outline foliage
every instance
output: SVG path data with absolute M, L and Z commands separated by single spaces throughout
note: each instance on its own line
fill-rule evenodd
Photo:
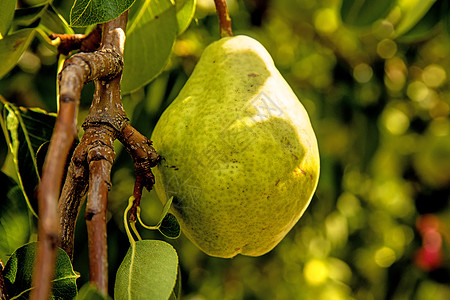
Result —
M 182 294 L 188 299 L 449 299 L 449 246 L 450 218 L 448 204 L 450 192 L 450 61 L 450 11 L 446 0 L 413 1 L 287 0 L 268 1 L 233 0 L 229 4 L 235 34 L 247 34 L 259 40 L 270 52 L 277 66 L 307 109 L 318 138 L 321 155 L 321 176 L 317 193 L 301 220 L 280 244 L 268 254 L 257 258 L 239 256 L 231 260 L 207 257 L 182 235 L 176 240 L 169 240 L 156 231 L 141 231 L 142 238 L 168 241 L 178 252 Z M 0 95 L 7 99 L 1 103 L 1 122 L 6 139 L 1 141 L 0 258 L 5 262 L 15 249 L 36 238 L 35 219 L 26 207 L 27 198 L 33 208 L 33 194 L 39 172 L 38 150 L 48 140 L 54 116 L 34 107 L 56 112 L 56 78 L 58 61 L 55 46 L 47 37 L 50 32 L 63 33 L 84 32 L 85 28 L 72 28 L 67 25 L 71 9 L 69 1 L 25 0 L 15 11 L 14 0 L 0 1 Z M 131 123 L 149 137 L 159 116 L 175 97 L 191 72 L 203 49 L 219 36 L 217 19 L 210 7 L 211 0 L 197 0 L 195 22 L 188 27 L 196 1 L 141 1 L 135 2 L 131 8 L 125 55 L 123 101 Z M 134 182 L 132 161 L 118 144 L 109 202 L 111 217 L 108 223 L 110 282 L 110 295 L 114 295 L 116 273 L 129 247 L 121 220 Z M 82 287 L 88 279 L 85 225 L 81 217 L 78 223 L 73 268 L 81 274 L 76 286 Z M 158 223 L 162 207 L 153 191 L 144 195 L 141 218 L 148 223 Z M 93 86 L 89 84 L 83 91 L 79 125 L 89 108 Z M 15 259 L 13 254 L 6 265 L 9 269 Z M 83 286 L 83 294 L 96 293 Z

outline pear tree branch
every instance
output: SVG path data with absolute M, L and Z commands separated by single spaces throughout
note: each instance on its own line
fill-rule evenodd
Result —
M 155 149 L 151 146 L 152 142 L 149 140 L 130 125 L 128 124 L 122 131 L 119 137 L 119 139 L 125 147 L 127 151 L 133 159 L 134 162 L 136 178 L 134 188 L 133 195 L 135 199 L 132 207 L 130 210 L 130 220 L 135 221 L 137 217 L 136 215 L 137 209 L 140 205 L 140 201 L 142 194 L 143 186 L 149 191 L 151 190 L 155 181 L 151 168 L 157 165 L 160 158 Z
M 214 0 L 217 14 L 219 19 L 220 33 L 220 37 L 229 37 L 233 36 L 231 24 L 231 19 L 229 15 L 226 0 Z
M 81 91 L 84 83 L 101 78 L 109 78 L 117 76 L 122 70 L 122 55 L 115 52 L 116 47 L 106 47 L 94 53 L 78 53 L 66 61 L 59 77 L 60 94 L 59 99 L 59 110 L 48 152 L 44 163 L 41 181 L 39 185 L 37 193 L 39 212 L 39 226 L 38 230 L 39 242 L 33 277 L 33 289 L 30 296 L 31 300 L 40 299 L 47 299 L 50 294 L 52 280 L 54 272 L 54 266 L 59 239 L 60 227 L 58 222 L 59 214 L 57 209 L 67 158 L 77 136 L 77 125 L 76 121 Z M 119 39 L 123 44 L 124 38 Z M 111 21 L 106 24 L 115 22 Z

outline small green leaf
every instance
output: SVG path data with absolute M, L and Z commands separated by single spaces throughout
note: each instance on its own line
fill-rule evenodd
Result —
M 133 18 L 129 23 L 127 30 L 127 39 L 125 44 L 124 57 L 124 65 L 122 83 L 122 93 L 129 93 L 138 89 L 148 83 L 162 72 L 163 68 L 167 65 L 177 34 L 178 26 L 175 7 L 170 0 L 143 0 L 141 5 L 133 6 Z
M 8 257 L 12 254 L 14 250 L 29 241 L 32 226 L 30 222 L 29 212 L 27 208 L 27 203 L 20 188 L 16 182 L 8 176 L 2 172 L 0 172 L 0 200 L 1 198 L 0 207 L 0 260 L 6 262 Z
M 111 1 L 103 0 L 75 0 L 70 13 L 70 25 L 76 27 L 83 27 L 100 23 L 103 23 L 114 19 L 130 8 L 134 1 L 134 0 Z
M 3 0 L 1 1 L 0 2 L 0 39 L 7 34 L 12 22 L 14 15 L 15 8 L 16 4 L 16 0 Z
M 176 0 L 176 6 L 177 14 L 176 14 L 178 25 L 178 33 L 179 35 L 183 33 L 188 27 L 192 20 L 195 12 L 196 2 L 196 0 Z
M 178 269 L 178 257 L 174 248 L 169 244 L 163 241 L 153 240 L 143 240 L 137 242 L 130 247 L 117 272 L 114 293 L 116 299 L 142 299 L 165 300 L 169 298 L 174 288 L 177 277 Z
M 20 184 L 31 210 L 35 213 L 31 205 L 31 201 L 34 197 L 35 190 L 39 182 L 39 177 L 38 166 L 36 162 L 36 154 L 41 145 L 50 140 L 56 118 L 56 114 L 50 114 L 40 109 L 30 109 L 18 108 L 9 103 L 2 101 L 0 104 L 0 122 L 6 135 L 7 142 L 13 155 Z
M 109 297 L 106 297 L 100 293 L 100 291 L 93 285 L 89 283 L 85 283 L 79 291 L 77 297 L 73 300 L 111 300 L 112 298 L 108 296 Z
M 32 286 L 32 278 L 34 262 L 38 244 L 34 242 L 25 245 L 16 250 L 12 255 L 8 261 L 3 272 L 6 288 L 11 299 L 28 299 Z M 79 276 L 73 270 L 69 257 L 62 249 L 58 249 L 57 259 L 55 265 L 55 274 L 52 282 L 53 288 L 53 297 L 57 299 L 71 299 L 77 295 L 77 291 L 76 280 Z
M 402 18 L 396 27 L 396 36 L 400 36 L 408 31 L 418 23 L 422 17 L 423 17 L 436 1 L 437 0 L 422 0 L 420 1 L 402 1 L 402 7 L 401 5 L 402 14 Z
M 166 214 L 160 225 L 158 229 L 163 235 L 169 238 L 174 239 L 179 237 L 181 231 L 180 226 L 176 218 L 173 214 L 169 213 L 167 214 Z
M 389 12 L 395 3 L 395 1 L 389 0 L 343 0 L 340 12 L 343 22 L 348 25 L 358 27 L 364 27 L 372 25 L 376 21 L 385 17 Z
M 7 36 L 0 40 L 0 60 L 1 64 L 0 73 L 0 79 L 6 75 L 17 63 L 22 55 L 28 47 L 33 38 L 35 33 L 35 29 L 25 29 L 16 32 Z

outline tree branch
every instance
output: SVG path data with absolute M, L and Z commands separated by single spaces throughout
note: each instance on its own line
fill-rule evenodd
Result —
M 214 0 L 218 17 L 219 18 L 220 34 L 221 37 L 229 37 L 233 36 L 231 24 L 231 19 L 228 12 L 226 0 Z
M 58 210 L 60 213 L 60 242 L 59 246 L 73 259 L 73 253 L 74 237 L 76 222 L 87 190 L 88 178 L 87 151 L 86 151 L 89 141 L 83 136 L 82 140 L 75 150 L 69 167 L 65 183 L 61 195 L 58 206 Z
M 88 35 L 80 34 L 50 34 L 49 38 L 53 40 L 59 38 L 61 43 L 58 46 L 58 50 L 60 54 L 68 55 L 71 51 L 75 50 L 80 49 L 81 52 L 92 52 L 98 49 L 100 45 L 101 39 L 101 25 L 97 25 Z
M 50 294 L 56 256 L 56 251 L 58 243 L 59 230 L 57 204 L 60 193 L 64 171 L 68 154 L 77 135 L 76 120 L 78 112 L 79 100 L 82 88 L 86 82 L 100 78 L 104 79 L 115 78 L 121 73 L 123 62 L 122 58 L 123 52 L 124 32 L 127 19 L 127 12 L 116 19 L 104 24 L 104 35 L 114 35 L 114 37 L 103 38 L 104 47 L 94 53 L 78 53 L 66 61 L 59 77 L 60 93 L 60 105 L 58 115 L 49 148 L 43 168 L 42 177 L 38 190 L 39 213 L 40 217 L 39 224 L 39 242 L 33 277 L 33 284 L 34 288 L 31 293 L 31 300 L 47 300 Z M 117 115 L 124 114 L 121 104 L 116 110 L 110 110 L 117 122 Z M 120 87 L 117 86 L 118 96 L 120 104 Z M 111 48 L 111 41 L 118 43 Z M 112 93 L 103 93 L 108 97 Z M 118 85 L 121 79 L 116 80 Z M 114 113 L 119 110 L 119 114 Z
M 155 149 L 151 146 L 152 142 L 132 127 L 132 126 L 128 124 L 121 132 L 118 138 L 125 147 L 127 151 L 133 159 L 134 162 L 136 178 L 134 188 L 133 195 L 135 199 L 132 207 L 130 210 L 130 220 L 135 221 L 137 217 L 136 215 L 137 209 L 140 205 L 140 202 L 143 186 L 149 191 L 151 190 L 155 181 L 151 168 L 155 166 L 160 158 Z
M 106 229 L 107 198 L 110 187 L 110 173 L 115 156 L 113 142 L 117 136 L 127 124 L 127 118 L 121 102 L 120 87 L 121 71 L 117 76 L 110 80 L 96 80 L 94 97 L 89 114 L 83 124 L 85 131 L 85 136 L 88 141 L 89 146 L 87 154 L 87 162 L 89 166 L 89 187 L 85 218 L 87 223 L 89 246 L 90 280 L 104 296 L 108 294 L 107 234 Z M 125 31 L 127 20 L 127 12 L 118 18 L 104 24 L 101 52 L 114 53 L 122 59 L 125 37 Z

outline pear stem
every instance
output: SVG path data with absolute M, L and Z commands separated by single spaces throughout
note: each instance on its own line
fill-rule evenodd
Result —
M 231 19 L 228 12 L 226 0 L 214 0 L 216 8 L 216 10 L 219 20 L 220 32 L 220 36 L 221 38 L 225 37 L 229 37 L 233 36 L 231 25 Z

